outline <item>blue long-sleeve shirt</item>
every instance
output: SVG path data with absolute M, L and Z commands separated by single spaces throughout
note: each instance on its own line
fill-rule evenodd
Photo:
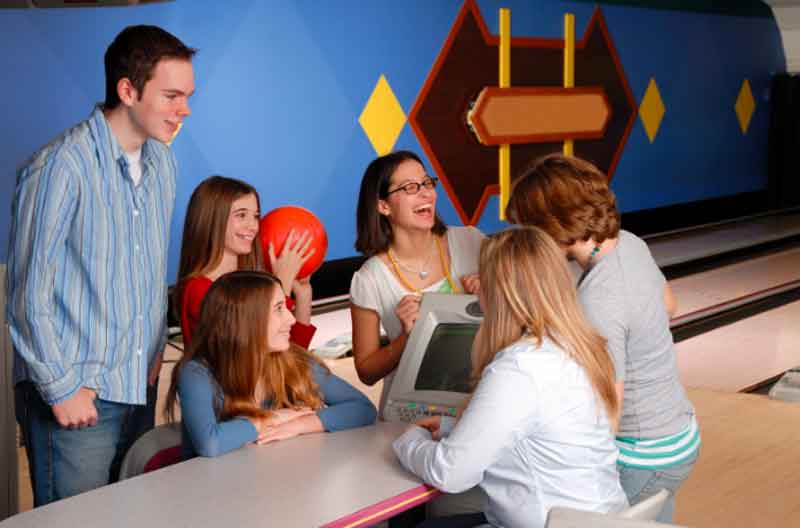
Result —
M 197 455 L 213 457 L 224 454 L 256 440 L 259 434 L 251 421 L 245 418 L 235 418 L 223 421 L 219 420 L 217 413 L 224 400 L 218 385 L 209 370 L 201 362 L 191 361 L 183 366 L 178 378 L 178 392 L 181 408 L 183 435 L 182 458 L 187 459 Z M 373 424 L 378 413 L 367 397 L 348 383 L 317 364 L 312 364 L 313 376 L 319 387 L 325 406 L 316 412 L 325 430 L 331 432 Z M 269 400 L 262 405 L 268 409 Z
M 29 378 L 50 405 L 69 399 L 83 386 L 94 389 L 100 399 L 128 404 L 145 404 L 148 368 L 163 350 L 166 339 L 167 251 L 175 193 L 176 161 L 168 146 L 150 138 L 143 144 L 141 154 L 142 174 L 138 186 L 131 177 L 124 153 L 99 106 L 87 120 L 68 130 L 36 154 L 19 172 L 12 211 L 7 280 L 7 317 L 15 351 L 15 382 Z

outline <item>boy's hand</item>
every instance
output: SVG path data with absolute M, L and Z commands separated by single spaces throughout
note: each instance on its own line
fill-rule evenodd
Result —
M 62 402 L 52 405 L 52 409 L 54 416 L 61 427 L 72 429 L 79 429 L 96 425 L 98 418 L 97 408 L 94 403 L 97 394 L 91 389 L 82 386 L 77 393 L 70 398 Z

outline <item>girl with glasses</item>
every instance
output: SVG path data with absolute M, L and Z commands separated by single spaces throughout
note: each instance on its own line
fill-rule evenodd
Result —
M 419 157 L 412 152 L 399 151 L 377 158 L 369 164 L 362 179 L 357 210 L 357 237 L 355 248 L 369 258 L 353 276 L 350 292 L 354 359 L 359 378 L 370 386 L 383 379 L 381 411 L 407 338 L 418 315 L 422 292 L 475 293 L 478 287 L 477 273 L 477 256 L 483 235 L 473 227 L 447 227 L 436 213 L 436 180 L 427 174 Z M 386 331 L 390 343 L 382 345 L 380 338 L 381 325 Z
M 418 316 L 422 292 L 476 293 L 479 287 L 477 259 L 483 234 L 473 227 L 447 227 L 436 213 L 437 192 L 435 179 L 428 175 L 419 157 L 410 151 L 398 151 L 375 159 L 368 166 L 362 178 L 357 209 L 357 237 L 355 248 L 368 258 L 352 278 L 350 293 L 354 361 L 359 378 L 370 386 L 383 379 L 382 393 L 379 407 L 381 414 L 407 339 Z M 478 511 L 484 499 L 480 491 L 476 489 L 463 494 L 441 497 L 428 505 L 429 515 L 438 516 L 454 513 Z M 381 326 L 386 330 L 388 342 L 381 342 Z

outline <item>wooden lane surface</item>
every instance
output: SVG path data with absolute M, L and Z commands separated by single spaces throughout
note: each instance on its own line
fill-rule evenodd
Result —
M 697 411 L 702 437 L 701 455 L 693 472 L 678 493 L 675 523 L 700 528 L 718 528 L 793 527 L 800 526 L 800 404 L 776 401 L 762 395 L 727 393 L 692 388 L 688 393 Z

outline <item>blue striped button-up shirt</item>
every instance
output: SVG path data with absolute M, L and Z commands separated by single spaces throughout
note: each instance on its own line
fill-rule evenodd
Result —
M 166 270 L 170 223 L 175 197 L 176 161 L 168 146 L 151 139 L 142 146 L 142 178 L 136 186 L 129 173 L 127 161 L 99 106 L 89 119 L 68 130 L 36 154 L 18 173 L 9 248 L 7 316 L 15 349 L 15 380 L 32 379 L 47 402 L 53 405 L 74 395 L 82 386 L 96 390 L 99 399 L 124 403 L 145 404 L 148 368 L 163 351 L 166 335 Z

